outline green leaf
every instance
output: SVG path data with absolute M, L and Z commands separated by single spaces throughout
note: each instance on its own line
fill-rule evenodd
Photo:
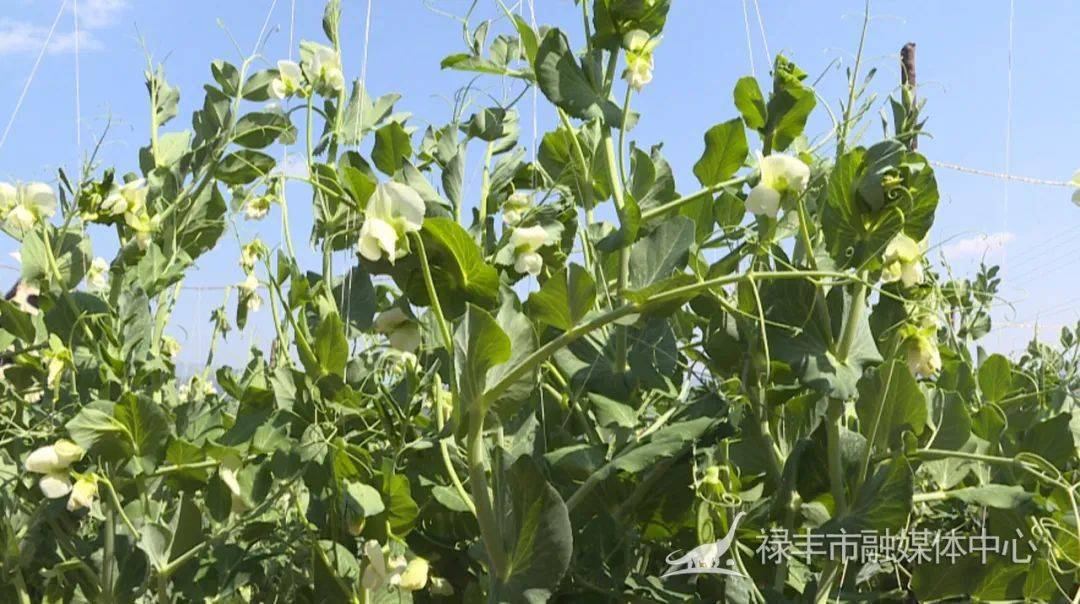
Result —
M 540 89 L 549 100 L 572 116 L 583 120 L 600 119 L 610 126 L 619 128 L 622 124 L 622 109 L 602 93 L 599 86 L 595 85 L 578 63 L 566 37 L 559 28 L 552 28 L 546 34 L 540 44 L 534 65 Z
M 835 535 L 841 528 L 850 533 L 857 533 L 864 530 L 871 530 L 882 532 L 889 530 L 894 532 L 905 527 L 912 509 L 913 485 L 913 475 L 905 457 L 895 457 L 880 466 L 866 482 L 860 487 L 855 500 L 847 515 L 838 520 L 831 521 L 822 527 L 823 532 Z
M 349 356 L 349 349 L 344 330 L 344 323 L 336 310 L 328 313 L 323 317 L 314 335 L 314 352 L 322 369 L 325 373 L 344 377 L 344 372 Z
M 1070 427 L 1071 413 L 1061 413 L 1049 419 L 1036 423 L 1026 431 L 1020 445 L 1021 450 L 1037 454 L 1048 461 L 1059 469 L 1065 469 L 1077 456 L 1077 452 Z
M 746 127 L 756 130 L 762 130 L 766 123 L 766 108 L 763 95 L 756 78 L 748 76 L 739 79 L 734 89 L 734 102 L 741 114 Z
M 959 395 L 953 392 L 945 392 L 939 391 L 935 398 L 934 415 L 937 428 L 930 448 L 948 450 L 958 450 L 970 440 L 971 435 L 972 421 L 964 401 Z
M 99 442 L 108 439 L 124 438 L 125 426 L 113 418 L 114 403 L 106 401 L 95 401 L 83 407 L 79 411 L 65 426 L 73 441 L 84 449 L 89 451 Z
M 153 469 L 163 458 L 164 452 L 172 435 L 172 423 L 165 411 L 160 405 L 144 395 L 128 395 L 114 407 L 114 416 L 117 422 L 126 427 L 126 434 L 129 435 L 133 451 L 143 464 L 144 469 Z
M 660 223 L 651 233 L 634 244 L 631 250 L 629 262 L 629 288 L 635 290 L 643 289 L 670 277 L 672 273 L 685 267 L 690 248 L 695 242 L 695 226 L 693 221 L 681 216 L 673 216 Z
M 904 362 L 895 360 L 875 369 L 872 374 L 859 381 L 859 397 L 856 403 L 860 431 L 874 448 L 883 452 L 888 450 L 891 442 L 896 443 L 900 430 L 909 429 L 917 436 L 922 434 L 927 420 L 927 408 L 925 397 Z
M 276 164 L 275 158 L 264 153 L 248 149 L 244 149 L 231 154 L 222 159 L 215 172 L 215 178 L 228 185 L 243 185 L 248 184 L 261 177 L 268 176 Z
M 1012 383 L 1012 374 L 1011 363 L 1003 356 L 999 354 L 993 354 L 984 360 L 978 371 L 978 382 L 984 398 L 990 402 L 999 402 L 1010 392 Z
M 546 281 L 539 291 L 530 294 L 527 304 L 529 314 L 539 323 L 546 324 L 564 331 L 568 330 L 577 324 L 593 307 L 596 297 L 596 284 L 586 269 L 576 264 L 570 264 Z
M 481 252 L 471 235 L 451 218 L 435 217 L 424 220 L 422 232 L 433 268 L 433 278 L 441 300 L 445 304 L 457 298 L 457 304 L 466 301 L 486 306 L 494 304 L 498 297 L 499 279 L 497 270 L 485 262 Z
M 981 486 L 966 487 L 948 491 L 949 496 L 967 503 L 1003 509 L 1011 509 L 1016 508 L 1033 498 L 1033 494 L 1025 491 L 1023 487 L 1018 485 L 992 484 L 981 485 Z
M 826 324 L 823 312 L 815 308 L 818 301 L 813 284 L 804 279 L 766 282 L 760 289 L 766 319 L 770 321 L 767 331 L 772 356 L 787 363 L 795 370 L 803 384 L 834 397 L 848 399 L 857 395 L 856 385 L 866 367 L 882 360 L 873 338 L 866 313 L 861 315 L 847 358 L 842 360 L 834 353 L 830 341 L 834 346 L 841 338 L 840 319 L 849 315 L 851 297 L 841 288 L 833 288 L 828 295 L 829 316 L 834 325 Z M 752 292 L 741 294 L 753 301 Z
M 454 361 L 456 368 L 460 397 L 469 413 L 479 413 L 482 417 L 487 411 L 487 404 L 483 395 L 487 388 L 487 374 L 492 368 L 509 360 L 512 354 L 511 341 L 492 316 L 477 306 L 469 304 L 464 318 L 458 326 L 454 337 L 455 343 Z
M 537 340 L 533 324 L 526 315 L 515 308 L 516 298 L 510 297 L 500 308 L 495 318 L 500 328 L 510 341 L 511 355 L 507 361 L 492 368 L 487 375 L 487 383 L 493 384 L 498 382 L 536 350 Z M 497 399 L 485 402 L 493 405 L 506 424 L 516 415 L 522 404 L 530 399 L 537 390 L 539 367 L 534 367 L 531 372 L 526 372 L 501 393 Z
M 378 490 L 371 486 L 358 482 L 349 482 L 346 488 L 346 492 L 350 500 L 349 505 L 355 505 L 362 517 L 368 517 L 375 516 L 381 513 L 386 509 Z
M 390 502 L 386 510 L 388 527 L 396 535 L 404 536 L 411 530 L 419 513 L 419 507 L 411 494 L 411 487 L 407 476 L 400 474 L 384 474 L 383 494 L 384 500 Z M 388 471 L 388 467 L 384 466 L 384 473 Z
M 294 132 L 292 126 L 285 114 L 267 111 L 250 113 L 240 118 L 235 129 L 234 142 L 244 147 L 258 149 L 271 145 L 280 138 L 294 138 L 294 135 L 287 136 Z
M 399 171 L 403 166 L 405 161 L 412 156 L 412 149 L 410 137 L 401 124 L 395 121 L 387 124 L 378 129 L 375 134 L 375 142 L 371 157 L 376 167 L 385 174 L 392 175 Z
M 705 133 L 705 151 L 692 170 L 703 186 L 709 187 L 732 177 L 744 163 L 749 150 L 742 121 L 737 118 L 712 127 Z
M 336 283 L 332 292 L 334 299 L 337 304 L 339 312 L 353 329 L 365 331 L 371 328 L 377 305 L 376 292 L 369 273 L 362 266 L 358 265 Z
M 509 513 L 503 522 L 503 531 L 508 541 L 507 574 L 498 581 L 492 595 L 498 601 L 523 602 L 538 602 L 547 600 L 554 591 L 569 566 L 573 550 L 573 535 L 567 507 L 557 491 L 545 479 L 529 456 L 521 456 L 505 473 L 505 483 L 500 491 L 507 500 Z
M 65 290 L 74 289 L 82 280 L 92 260 L 93 255 L 89 238 L 74 227 L 70 227 L 66 230 L 48 229 L 52 249 L 61 281 L 55 284 L 55 276 L 50 267 L 49 257 L 45 243 L 37 229 L 24 234 L 21 248 L 22 280 L 33 285 L 51 282 Z

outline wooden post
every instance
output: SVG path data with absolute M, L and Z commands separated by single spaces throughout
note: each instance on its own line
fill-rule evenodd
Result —
M 902 85 L 906 92 L 910 94 L 910 106 L 912 109 L 917 107 L 916 98 L 916 92 L 917 88 L 915 60 L 916 60 L 916 44 L 912 41 L 903 46 L 900 52 L 901 62 L 901 79 Z M 917 149 L 918 141 L 917 135 L 911 137 L 909 144 L 909 148 L 913 151 Z

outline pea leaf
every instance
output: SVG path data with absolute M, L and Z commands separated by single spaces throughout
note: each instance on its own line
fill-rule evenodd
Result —
M 573 551 L 573 535 L 567 508 L 559 493 L 545 479 L 530 456 L 522 456 L 507 470 L 504 488 L 500 489 L 507 501 L 508 516 L 505 521 L 504 529 L 509 541 L 507 556 L 508 575 L 497 581 L 492 596 L 499 601 L 544 601 L 551 594 L 568 568 Z
M 248 184 L 260 177 L 268 175 L 274 167 L 276 163 L 273 157 L 261 152 L 249 149 L 245 149 L 233 153 L 223 158 L 216 170 L 215 177 L 222 182 L 228 185 L 243 185 Z
M 530 294 L 527 304 L 527 308 L 531 316 L 538 322 L 565 331 L 577 324 L 594 305 L 597 291 L 595 283 L 588 271 L 578 264 L 571 264 L 561 270 L 545 282 L 539 291 Z
M 565 34 L 557 28 L 551 28 L 544 37 L 537 51 L 534 66 L 541 91 L 553 103 L 564 110 L 571 116 L 584 120 L 601 119 L 606 124 L 613 127 L 622 127 L 622 109 L 603 94 L 578 63 Z
M 454 357 L 461 400 L 468 406 L 468 413 L 487 414 L 487 405 L 483 397 L 488 385 L 488 373 L 492 368 L 509 360 L 512 354 L 511 341 L 492 316 L 477 306 L 469 304 L 464 318 L 458 326 L 454 337 L 455 343 L 455 353 Z
M 860 381 L 858 385 L 859 397 L 856 404 L 860 430 L 872 446 L 880 451 L 888 450 L 890 443 L 902 429 L 909 429 L 918 436 L 922 433 L 927 421 L 927 407 L 925 397 L 904 362 L 895 360 L 877 368 L 874 372 Z
M 379 170 L 388 175 L 393 175 L 403 167 L 405 161 L 412 156 L 411 139 L 401 124 L 395 121 L 379 128 L 375 134 L 375 142 L 371 157 L 374 164 Z
M 314 352 L 322 369 L 326 373 L 343 377 L 349 354 L 348 342 L 344 332 L 344 323 L 336 310 L 328 313 L 323 317 L 314 335 Z
M 425 219 L 422 231 L 433 267 L 433 275 L 440 298 L 445 303 L 457 297 L 458 306 L 463 300 L 490 307 L 498 298 L 499 279 L 497 270 L 485 262 L 479 248 L 470 234 L 452 219 L 438 217 Z
M 742 121 L 737 118 L 712 127 L 704 134 L 705 150 L 702 156 L 694 166 L 694 173 L 704 187 L 712 186 L 733 176 L 745 161 L 749 150 Z

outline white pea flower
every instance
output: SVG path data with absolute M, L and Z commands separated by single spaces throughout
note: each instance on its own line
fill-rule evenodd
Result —
M 92 262 L 86 274 L 86 281 L 87 285 L 91 291 L 99 292 L 107 289 L 107 279 L 109 268 L 109 264 L 104 258 L 96 257 Z
M 362 575 L 362 584 L 365 589 L 372 590 L 378 590 L 390 586 L 398 586 L 401 581 L 401 575 L 407 567 L 406 561 L 401 557 L 396 557 L 386 560 L 382 548 L 376 540 L 368 540 L 364 546 L 364 553 L 368 563 Z
M 634 30 L 627 33 L 623 39 L 623 46 L 626 51 L 627 68 L 624 72 L 623 77 L 633 89 L 640 92 L 644 87 L 652 81 L 654 64 L 653 57 L 653 51 L 660 40 L 651 38 L 648 33 L 642 30 Z
M 10 204 L 11 190 L 15 189 L 14 202 L 7 211 L 5 218 L 7 224 L 16 229 L 29 230 L 41 221 L 47 220 L 55 214 L 57 206 L 56 194 L 50 186 L 44 183 L 33 182 L 28 184 L 21 184 L 16 188 L 7 183 L 0 194 L 4 199 L 1 203 L 5 205 Z
M 69 494 L 72 488 L 70 476 L 66 473 L 58 473 L 47 474 L 40 479 L 38 485 L 44 495 L 50 499 L 57 499 Z
M 258 280 L 254 274 L 248 274 L 245 280 L 237 285 L 240 291 L 241 299 L 246 305 L 250 312 L 256 312 L 261 308 L 262 302 L 261 296 L 258 293 L 259 284 Z
M 246 220 L 260 220 L 268 214 L 270 208 L 272 197 L 268 195 L 250 197 L 245 203 L 244 208 Z
M 71 441 L 62 439 L 51 445 L 39 448 L 32 452 L 27 458 L 25 464 L 26 470 L 34 473 L 49 474 L 65 470 L 73 463 L 80 460 L 86 451 Z
M 409 561 L 400 578 L 399 587 L 407 591 L 417 591 L 422 589 L 428 584 L 429 562 L 420 556 Z
M 534 276 L 539 274 L 543 265 L 543 258 L 537 251 L 548 244 L 549 233 L 541 226 L 537 225 L 531 227 L 517 228 L 511 234 L 509 244 L 514 251 L 515 257 L 514 267 L 517 272 Z
M 17 284 L 11 302 L 15 304 L 19 309 L 28 314 L 35 316 L 39 313 L 36 303 L 36 298 L 40 293 L 40 289 L 21 280 Z
M 52 445 L 40 448 L 29 454 L 24 465 L 27 471 L 44 475 L 39 481 L 39 487 L 47 498 L 54 499 L 68 494 L 71 490 L 71 482 L 68 473 L 69 466 L 83 457 L 85 451 L 76 444 L 66 440 L 60 440 Z
M 303 95 L 303 74 L 301 68 L 295 61 L 278 61 L 277 66 L 279 74 L 271 83 L 270 90 L 273 96 L 283 100 L 298 93 Z
M 412 353 L 419 348 L 421 337 L 419 327 L 416 322 L 412 319 L 399 307 L 394 307 L 379 314 L 374 321 L 374 331 L 388 336 L 391 347 L 403 352 Z
M 96 481 L 91 477 L 80 477 L 71 489 L 69 498 L 66 506 L 68 510 L 73 512 L 82 509 L 89 509 L 92 503 L 97 495 L 98 489 Z
M 935 342 L 924 334 L 920 334 L 908 339 L 905 348 L 907 364 L 912 374 L 918 377 L 929 378 L 934 376 L 941 368 L 942 364 L 939 350 Z
M 882 274 L 882 281 L 886 283 L 901 281 L 905 287 L 912 287 L 923 282 L 924 272 L 922 260 L 923 250 L 923 245 L 904 234 L 899 232 L 887 246 L 884 255 L 884 266 Z
M 775 217 L 778 213 L 782 197 L 786 194 L 798 196 L 804 192 L 808 184 L 810 175 L 809 167 L 799 158 L 784 154 L 774 154 L 764 157 L 758 152 L 758 164 L 760 175 L 759 183 L 751 189 L 746 201 L 746 206 L 749 211 L 757 215 Z
M 333 48 L 305 40 L 301 45 L 301 50 L 304 55 L 303 64 L 303 70 L 308 80 L 314 83 L 325 92 L 337 93 L 343 90 L 345 85 L 344 76 L 339 55 Z
M 531 206 L 531 199 L 527 195 L 520 193 L 514 193 L 505 201 L 502 207 L 502 214 L 504 223 L 511 226 L 516 226 L 521 220 L 524 214 Z
M 377 186 L 368 204 L 364 222 L 361 226 L 359 248 L 360 254 L 365 258 L 372 261 L 379 261 L 385 254 L 391 264 L 408 253 L 407 233 L 419 231 L 423 223 L 425 208 L 423 200 L 415 190 L 404 184 L 393 182 L 386 182 Z M 406 240 L 403 246 L 398 246 L 402 239 Z

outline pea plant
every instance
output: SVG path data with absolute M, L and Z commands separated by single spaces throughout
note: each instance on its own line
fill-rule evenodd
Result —
M 90 163 L 77 175 L 59 172 L 57 182 L 0 184 L 2 230 L 20 244 L 22 278 L 0 305 L 0 544 L 0 589 L 6 602 L 413 602 L 931 601 L 944 599 L 1078 601 L 1078 332 L 1067 328 L 1056 345 L 1034 342 L 1016 360 L 981 349 L 999 282 L 995 267 L 966 280 L 940 274 L 924 257 L 940 194 L 930 162 L 916 150 L 926 108 L 906 84 L 887 104 L 877 141 L 859 127 L 876 107 L 857 59 L 848 75 L 847 98 L 831 110 L 792 60 L 777 55 L 769 79 L 738 78 L 726 119 L 706 131 L 693 182 L 678 185 L 660 146 L 638 146 L 633 102 L 660 68 L 669 0 L 580 0 L 585 46 L 576 50 L 558 27 L 536 27 L 500 4 L 505 18 L 464 26 L 466 49 L 443 59 L 442 67 L 497 80 L 522 93 L 505 102 L 459 102 L 449 123 L 423 127 L 396 107 L 399 95 L 372 96 L 341 62 L 340 0 L 329 0 L 323 21 L 326 40 L 301 42 L 298 63 L 251 56 L 238 65 L 215 60 L 203 103 L 186 126 L 177 124 L 179 93 L 159 66 L 146 70 L 151 136 L 130 173 Z M 179 343 L 167 335 L 187 273 L 242 220 L 267 220 L 281 220 L 281 245 L 241 240 L 239 266 L 245 277 L 210 316 L 213 334 L 204 366 L 178 373 Z M 949 555 L 835 555 L 843 536 L 890 538 L 935 535 L 932 542 L 1012 544 L 990 552 L 952 548 Z M 215 359 L 216 344 L 261 312 L 274 340 L 236 367 Z M 290 228 L 288 201 L 314 217 L 309 242 L 322 254 L 319 266 L 301 267 Z M 559 121 L 528 148 L 517 105 L 533 93 Z M 279 142 L 304 149 L 306 171 L 288 170 L 276 159 Z M 782 534 L 820 549 L 783 557 L 768 547 Z M 832 129 L 816 138 L 803 131 L 814 110 L 828 112 Z M 466 159 L 481 158 L 479 192 L 465 195 Z M 712 552 L 686 558 L 703 573 L 671 573 L 676 559 L 712 542 Z M 114 259 L 96 258 L 91 236 L 117 239 Z

